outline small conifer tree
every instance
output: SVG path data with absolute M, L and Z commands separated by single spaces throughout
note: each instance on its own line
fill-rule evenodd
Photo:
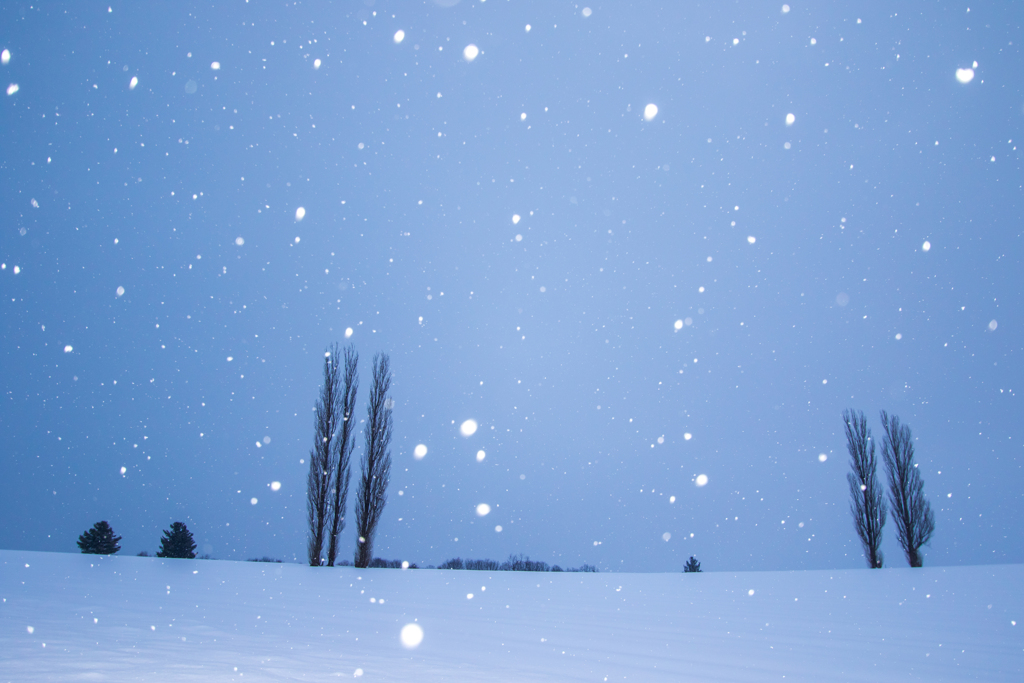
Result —
M 107 521 L 101 521 L 94 524 L 92 528 L 80 535 L 77 544 L 83 554 L 98 554 L 109 555 L 117 553 L 120 549 L 119 543 L 121 536 L 115 536 L 111 527 Z
M 157 553 L 157 557 L 166 558 L 175 558 L 194 559 L 196 546 L 192 534 L 182 522 L 174 522 L 169 530 L 164 530 L 160 549 Z
M 697 573 L 702 572 L 700 562 L 692 555 L 684 567 L 684 573 Z

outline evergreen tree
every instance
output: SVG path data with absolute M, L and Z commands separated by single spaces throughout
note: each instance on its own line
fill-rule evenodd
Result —
M 157 553 L 157 557 L 166 558 L 177 558 L 194 559 L 196 546 L 192 534 L 182 522 L 174 522 L 169 530 L 164 530 L 160 549 Z
M 684 567 L 684 573 L 697 573 L 702 572 L 700 562 L 692 555 Z
M 121 548 L 118 544 L 122 537 L 116 536 L 107 521 L 101 521 L 94 524 L 92 528 L 80 535 L 77 544 L 83 554 L 98 554 L 109 555 L 117 553 Z

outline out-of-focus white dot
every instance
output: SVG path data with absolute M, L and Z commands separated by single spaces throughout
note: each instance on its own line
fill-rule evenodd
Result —
M 674 326 L 675 329 L 678 330 L 682 329 L 683 325 L 683 320 L 679 319 L 675 321 Z
M 250 501 L 251 505 L 255 506 L 258 502 L 258 498 L 254 497 L 250 499 Z
M 658 106 L 652 103 L 650 103 L 645 106 L 644 111 L 644 118 L 648 121 L 653 120 L 657 116 L 658 112 Z
M 520 242 L 521 242 L 523 238 L 521 234 L 517 234 L 515 237 L 515 241 Z
M 229 362 L 232 362 L 233 360 L 233 356 L 229 356 L 225 359 Z
M 34 627 L 32 626 L 27 626 L 26 629 L 29 634 L 33 634 L 34 632 Z
M 8 49 L 4 49 L 0 54 L 0 64 L 6 65 L 10 62 L 11 54 Z
M 540 292 L 542 293 L 546 292 L 546 288 L 545 286 L 541 286 L 539 289 Z
M 137 86 L 138 82 L 138 78 L 137 76 L 133 76 L 129 84 L 129 89 L 132 90 Z
M 118 286 L 116 290 L 116 294 L 118 297 L 123 296 L 125 292 L 125 288 L 122 286 Z
M 532 28 L 533 27 L 529 24 L 525 25 L 525 30 L 526 32 L 530 32 Z
M 922 251 L 926 252 L 930 250 L 932 245 L 931 245 L 930 241 L 926 240 L 922 245 Z
M 306 214 L 306 210 L 301 206 L 296 209 L 295 214 L 295 219 L 298 221 L 302 221 Z
M 320 68 L 320 67 L 322 63 L 321 59 L 318 58 L 314 60 L 314 64 L 313 65 L 315 70 Z
M 749 589 L 751 590 L 748 590 L 748 596 L 753 596 L 755 592 L 753 589 Z
M 213 63 L 212 61 L 210 68 L 213 70 L 220 70 L 221 66 L 221 65 L 218 61 L 214 61 Z
M 902 335 L 901 333 L 897 333 L 895 336 L 896 341 L 897 340 L 901 340 L 902 339 Z
M 585 17 L 590 17 L 592 13 L 592 11 L 590 7 L 584 7 L 581 12 L 582 16 Z
M 362 142 L 361 142 L 357 144 L 357 148 L 361 150 L 365 148 L 365 144 Z
M 823 385 L 827 384 L 827 379 L 823 379 L 822 382 Z
M 350 338 L 353 334 L 354 333 L 353 328 L 349 327 L 345 329 L 345 336 L 346 338 Z
M 360 668 L 356 668 L 353 674 L 353 677 L 360 677 L 364 675 L 364 670 Z
M 70 353 L 73 351 L 73 347 L 70 345 L 66 345 L 64 348 L 64 352 L 66 353 Z
M 991 156 L 990 160 L 991 162 L 995 162 L 996 161 L 996 157 L 995 156 Z
M 667 532 L 666 532 L 662 534 L 662 539 L 666 542 L 668 542 L 671 538 L 671 533 Z
M 235 241 L 234 241 L 237 246 L 241 246 L 244 245 L 245 241 L 243 237 L 239 236 L 240 237 L 236 237 Z
M 393 39 L 396 44 L 401 43 L 405 37 L 405 31 L 400 29 L 394 34 Z
M 525 474 L 520 474 L 519 476 L 520 480 L 525 480 L 526 476 Z
M 706 260 L 709 263 L 713 261 L 713 257 L 712 256 L 708 256 Z
M 513 224 L 517 224 L 521 220 L 521 216 L 518 214 L 514 214 L 512 218 Z
M 998 322 L 994 319 L 988 323 L 988 328 L 991 332 L 996 330 L 998 326 Z M 71 347 L 66 347 L 65 351 L 66 350 L 67 350 Z
M 685 440 L 687 441 L 692 439 L 692 434 L 688 432 L 683 434 Z
M 963 84 L 966 84 L 972 81 L 975 75 L 974 69 L 970 68 L 958 68 L 955 74 L 958 81 Z
M 414 449 L 414 456 L 417 460 L 422 459 L 426 455 L 428 451 L 427 447 L 423 444 L 418 444 Z
M 674 496 L 670 496 L 669 501 L 672 504 L 674 504 L 676 497 Z
M 501 525 L 497 525 L 496 527 L 495 525 L 495 532 L 499 533 L 502 532 L 503 528 Z
M 7 88 L 6 92 L 8 96 L 12 95 L 18 92 L 20 88 L 18 84 L 12 82 Z
M 486 458 L 486 454 L 484 450 L 479 450 L 476 455 L 476 458 L 477 462 L 481 462 Z
M 301 242 L 301 238 L 300 236 L 296 236 L 294 239 L 294 243 L 299 243 Z
M 476 506 L 476 514 L 479 516 L 486 516 L 491 510 L 490 506 L 486 503 L 482 503 Z
M 702 293 L 705 291 L 705 287 L 701 286 L 698 288 L 698 292 Z
M 747 240 L 749 244 L 752 244 L 756 243 L 756 237 L 754 236 L 749 236 L 748 235 Z
M 442 93 L 440 92 L 438 92 L 436 96 L 438 98 L 442 98 Z
M 819 462 L 823 462 L 827 461 L 828 457 L 826 453 L 822 453 L 818 455 L 818 458 Z
M 469 600 L 473 599 L 474 595 L 473 593 L 467 593 L 466 598 L 468 600 Z
M 708 482 L 708 478 L 706 474 L 701 474 L 696 477 L 695 483 L 699 487 L 704 487 Z
M 126 467 L 122 466 L 120 469 L 120 473 L 123 475 L 125 474 L 127 470 Z
M 476 421 L 472 419 L 466 419 L 460 426 L 460 430 L 461 434 L 465 437 L 471 436 L 477 431 L 478 425 Z
M 784 143 L 784 149 L 788 150 L 792 147 L 791 143 L 787 141 L 787 142 Z
M 281 482 L 277 481 L 273 481 L 270 485 L 271 490 L 275 492 L 280 490 L 281 486 Z
M 415 648 L 423 641 L 423 630 L 418 624 L 410 623 L 401 628 L 400 637 L 403 646 L 409 649 Z
M 790 11 L 790 7 L 787 3 L 782 6 L 782 13 L 787 13 Z M 753 591 L 751 591 L 752 595 Z
M 480 52 L 478 48 L 475 44 L 470 44 L 465 47 L 463 51 L 463 55 L 464 59 L 468 62 L 472 62 L 476 59 Z
M 710 42 L 711 38 L 710 36 L 706 36 L 705 39 L 705 43 Z
M 795 115 L 792 113 L 788 113 L 785 118 L 785 122 L 787 126 L 793 125 L 795 121 Z

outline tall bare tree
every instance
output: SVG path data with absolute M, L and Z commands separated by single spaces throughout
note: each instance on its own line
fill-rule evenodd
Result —
M 881 418 L 885 435 L 883 445 L 883 457 L 888 475 L 890 504 L 897 527 L 898 540 L 911 567 L 922 567 L 923 561 L 919 548 L 929 542 L 935 527 L 933 511 L 923 492 L 923 482 L 914 459 L 914 449 L 911 432 L 908 426 L 901 424 L 897 416 L 890 416 L 882 410 Z
M 387 500 L 386 493 L 390 475 L 391 459 L 389 448 L 393 428 L 391 411 L 393 402 L 388 395 L 391 382 L 390 360 L 387 354 L 379 353 L 373 358 L 373 373 L 367 412 L 367 422 L 364 434 L 364 453 L 362 459 L 356 509 L 356 519 L 358 538 L 354 565 L 361 568 L 367 567 L 373 558 L 373 543 L 378 524 Z
M 354 412 L 358 387 L 358 355 L 351 345 L 344 350 L 344 368 L 341 380 L 341 424 L 340 433 L 334 441 L 337 451 L 333 458 L 334 463 L 333 498 L 331 505 L 331 523 L 327 556 L 327 565 L 333 567 L 337 557 L 339 538 L 344 529 L 351 470 L 351 456 L 354 450 L 355 444 Z
M 307 498 L 308 530 L 307 553 L 310 566 L 322 566 L 325 532 L 330 511 L 333 469 L 334 440 L 342 414 L 341 409 L 342 404 L 340 367 L 340 354 L 336 343 L 325 354 L 323 370 L 323 383 L 320 388 L 320 395 L 315 407 L 315 441 L 310 453 L 309 471 L 307 477 Z
M 882 531 L 886 521 L 887 511 L 882 489 L 877 480 L 876 467 L 875 446 L 863 412 L 848 410 L 844 410 L 843 415 L 848 451 L 850 455 L 852 472 L 847 474 L 851 500 L 850 510 L 854 518 L 855 527 L 870 568 L 879 568 L 883 567 L 883 554 L 880 550 Z

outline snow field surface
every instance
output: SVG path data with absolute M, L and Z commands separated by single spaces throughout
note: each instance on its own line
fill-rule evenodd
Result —
M 310 681 L 359 676 L 366 681 L 761 681 L 1024 681 L 1024 565 L 907 569 L 681 574 L 600 574 L 325 568 L 283 564 L 0 551 L 0 681 Z M 401 634 L 410 623 L 422 628 L 422 641 L 411 649 Z

